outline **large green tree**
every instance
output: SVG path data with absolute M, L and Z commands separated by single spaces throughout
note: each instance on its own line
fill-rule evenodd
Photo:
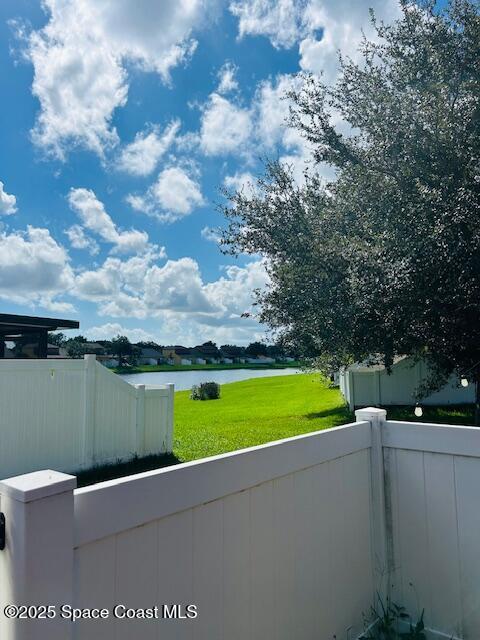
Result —
M 130 341 L 127 336 L 118 335 L 114 337 L 110 343 L 110 349 L 112 354 L 118 357 L 120 366 L 125 362 L 128 357 L 131 361 L 135 358 L 139 351 Z
M 245 350 L 245 354 L 253 357 L 262 356 L 267 356 L 267 345 L 261 342 L 256 341 L 251 343 L 247 346 Z
M 88 349 L 85 344 L 87 341 L 84 336 L 79 335 L 73 338 L 68 339 L 65 343 L 68 355 L 72 358 L 78 359 L 83 357 L 87 352 L 88 354 Z
M 374 42 L 363 41 L 360 62 L 340 57 L 340 73 L 333 87 L 315 77 L 305 77 L 302 88 L 290 94 L 293 106 L 290 124 L 298 128 L 310 143 L 315 161 L 334 168 L 336 178 L 326 183 L 311 169 L 302 184 L 297 184 L 289 168 L 271 161 L 255 191 L 232 193 L 224 211 L 230 222 L 222 240 L 225 251 L 264 254 L 272 284 L 260 297 L 260 319 L 278 331 L 286 344 L 307 356 L 316 355 L 327 369 L 370 358 L 391 366 L 395 355 L 406 354 L 430 360 L 432 375 L 422 386 L 421 392 L 440 386 L 453 371 L 477 381 L 477 403 L 480 408 L 480 170 L 479 147 L 480 111 L 480 23 L 478 2 L 466 0 L 451 1 L 445 9 L 432 2 L 420 3 L 402 2 L 402 18 L 388 26 L 374 21 L 377 37 Z

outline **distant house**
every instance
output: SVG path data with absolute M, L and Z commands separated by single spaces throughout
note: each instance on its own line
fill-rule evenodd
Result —
M 206 363 L 216 364 L 220 362 L 221 358 L 221 354 L 218 348 L 212 343 L 203 343 L 205 344 L 195 346 L 193 350 L 200 358 L 205 360 Z
M 221 357 L 225 363 L 225 359 L 230 359 L 233 363 L 244 362 L 245 358 L 242 348 L 231 345 L 233 346 L 226 346 L 221 348 Z
M 166 361 L 162 351 L 151 347 L 142 347 L 140 350 L 140 354 L 138 358 L 138 363 L 142 365 L 157 365 L 161 364 Z
M 370 366 L 364 363 L 357 363 L 339 372 L 339 386 L 350 408 L 370 406 L 409 405 L 416 404 L 415 392 L 420 383 L 428 377 L 428 365 L 422 361 L 414 363 L 411 358 L 403 356 L 396 358 L 390 375 L 383 365 Z M 466 388 L 461 386 L 459 380 L 453 375 L 446 385 L 438 391 L 421 400 L 421 404 L 428 405 L 466 404 L 475 402 L 475 385 L 469 384 Z
M 246 362 L 252 364 L 264 364 L 262 365 L 275 363 L 275 359 L 270 357 L 264 356 L 257 356 L 255 357 L 248 357 L 246 358 Z
M 120 363 L 119 362 L 118 358 L 117 358 L 112 355 L 97 355 L 96 357 L 97 361 L 108 368 L 113 368 L 118 367 Z
M 221 359 L 222 363 L 227 364 L 231 364 L 233 363 L 233 359 L 228 357 L 224 357 Z
M 47 359 L 64 359 L 69 357 L 66 348 L 53 344 L 47 342 Z M 37 342 L 33 341 L 34 342 L 23 342 L 21 345 L 21 358 L 36 358 Z M 11 342 L 7 342 L 4 353 L 4 358 L 15 358 L 17 357 L 13 341 Z M 9 344 L 13 348 L 8 348 Z
M 162 349 L 162 355 L 168 364 L 177 365 L 188 365 L 192 364 L 191 354 L 192 350 L 186 347 L 179 345 L 172 346 L 167 346 Z
M 69 357 L 67 351 L 66 347 L 60 347 L 60 346 L 48 343 L 47 346 L 47 358 L 52 358 L 63 359 Z
M 85 350 L 86 348 L 86 353 L 90 354 L 101 355 L 105 355 L 105 347 L 101 344 L 97 342 L 85 342 L 84 345 Z

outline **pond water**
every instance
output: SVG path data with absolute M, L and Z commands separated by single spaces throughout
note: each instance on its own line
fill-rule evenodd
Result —
M 263 370 L 247 369 L 211 370 L 183 371 L 164 371 L 122 375 L 122 379 L 132 384 L 161 385 L 169 383 L 173 383 L 177 391 L 190 389 L 193 385 L 212 381 L 221 384 L 235 382 L 255 378 L 291 375 L 301 372 L 301 369 L 291 368 L 283 369 L 267 369 Z

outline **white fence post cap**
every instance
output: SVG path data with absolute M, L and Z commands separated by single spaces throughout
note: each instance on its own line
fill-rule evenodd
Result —
M 51 470 L 42 470 L 6 479 L 0 482 L 0 494 L 7 496 L 20 502 L 26 503 L 55 495 L 69 491 L 73 491 L 76 487 L 77 483 L 77 478 L 71 475 Z
M 355 411 L 356 420 L 359 422 L 362 421 L 385 420 L 387 413 L 385 409 L 381 409 L 373 407 L 366 407 Z

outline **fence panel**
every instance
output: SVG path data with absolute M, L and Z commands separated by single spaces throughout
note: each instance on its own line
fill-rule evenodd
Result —
M 163 388 L 148 387 L 145 391 L 145 451 L 160 451 L 164 452 L 172 450 L 173 416 L 173 383 Z
M 39 470 L 44 468 L 75 469 L 81 467 L 83 460 L 84 373 L 84 361 L 66 361 L 58 362 L 10 360 L 0 362 L 0 477 L 6 477 L 29 471 Z
M 76 606 L 94 606 L 95 588 L 91 595 L 89 588 L 99 572 L 116 576 L 103 585 L 102 601 L 122 603 L 134 607 L 151 607 L 164 603 L 197 604 L 197 620 L 166 620 L 146 623 L 117 621 L 114 625 L 79 625 L 76 638 L 125 638 L 139 635 L 143 638 L 204 638 L 210 640 L 256 638 L 263 640 L 330 638 L 354 637 L 362 630 L 362 613 L 367 613 L 374 597 L 370 511 L 370 432 L 368 423 L 357 424 L 305 436 L 78 490 L 75 494 L 75 593 L 79 594 Z
M 413 614 L 425 607 L 425 618 L 431 627 L 441 630 L 447 637 L 472 638 L 480 637 L 480 559 L 478 537 L 480 527 L 480 428 L 408 423 L 387 421 L 384 437 L 386 468 L 391 508 L 389 515 L 394 563 L 393 581 L 396 596 Z
M 171 451 L 173 424 L 173 385 L 152 389 L 145 389 L 144 404 L 141 390 L 126 382 L 95 361 L 95 356 L 86 356 L 85 360 L 0 360 L 0 478 L 47 468 L 70 472 L 132 456 Z
M 407 358 L 394 365 L 390 376 L 385 369 L 379 370 L 374 368 L 360 367 L 353 367 L 341 371 L 339 377 L 340 389 L 351 409 L 367 406 L 412 405 L 416 403 L 416 392 L 420 384 L 429 377 L 432 373 L 423 361 L 413 363 L 411 359 Z M 475 403 L 475 384 L 469 384 L 466 388 L 461 386 L 458 378 L 453 374 L 444 387 L 422 399 L 422 405 L 441 405 Z
M 123 458 L 133 455 L 136 450 L 136 414 L 137 408 L 135 387 L 127 383 L 120 378 L 114 375 L 99 363 L 96 368 L 95 403 L 95 434 L 94 443 L 95 461 L 114 461 L 118 458 Z

